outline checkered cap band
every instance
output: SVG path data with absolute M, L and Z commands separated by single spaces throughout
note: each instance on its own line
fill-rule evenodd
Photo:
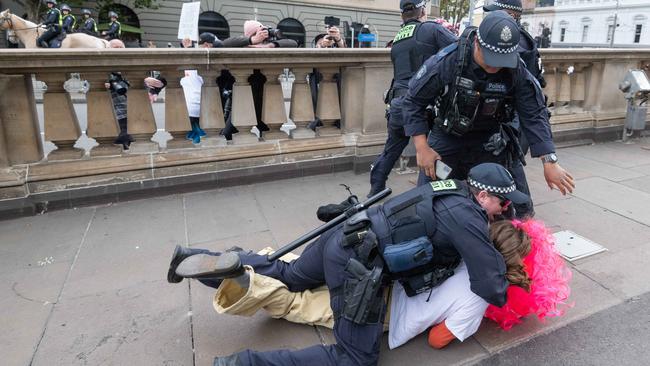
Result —
M 468 184 L 479 189 L 487 191 L 491 193 L 504 194 L 513 193 L 516 189 L 516 185 L 513 183 L 511 186 L 503 187 L 492 186 L 481 183 L 471 178 L 468 178 Z
M 490 50 L 497 53 L 504 54 L 508 54 L 512 53 L 516 51 L 518 47 L 518 43 L 513 46 L 509 48 L 504 49 L 497 47 L 496 47 L 485 42 L 482 38 L 480 33 L 480 29 L 478 30 L 477 31 L 477 37 L 481 46 Z
M 495 5 L 501 8 L 506 9 L 512 10 L 520 12 L 523 12 L 523 8 L 521 7 L 508 4 L 506 4 L 499 2 L 493 2 L 493 5 Z

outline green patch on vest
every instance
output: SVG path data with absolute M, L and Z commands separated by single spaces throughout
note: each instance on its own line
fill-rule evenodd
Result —
M 457 189 L 457 186 L 454 180 L 448 179 L 450 180 L 434 181 L 430 183 L 430 184 L 434 192 L 448 190 L 453 190 Z
M 400 30 L 395 37 L 393 41 L 393 43 L 395 43 L 404 39 L 412 37 L 414 33 L 416 26 L 415 24 L 410 24 L 401 28 Z

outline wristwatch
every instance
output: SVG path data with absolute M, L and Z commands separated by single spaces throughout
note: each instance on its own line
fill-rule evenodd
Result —
M 549 154 L 548 154 L 541 156 L 541 159 L 543 163 L 553 163 L 553 164 L 558 162 L 558 158 L 556 154 L 555 153 L 551 153 Z

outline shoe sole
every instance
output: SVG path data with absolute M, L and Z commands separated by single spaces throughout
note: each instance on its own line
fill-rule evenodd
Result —
M 235 276 L 241 274 L 242 265 L 238 254 L 233 252 L 228 252 L 219 256 L 215 256 L 204 254 L 199 254 L 188 257 L 179 264 L 175 271 L 176 275 L 186 278 L 226 278 Z
M 176 245 L 175 249 L 171 258 L 167 276 L 167 281 L 170 283 L 177 283 L 181 282 L 183 278 L 175 274 L 175 269 L 178 265 L 179 264 L 177 260 L 176 260 L 179 256 L 182 249 L 180 245 Z

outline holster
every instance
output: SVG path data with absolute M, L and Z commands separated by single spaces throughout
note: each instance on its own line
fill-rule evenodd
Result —
M 507 147 L 509 155 L 510 155 L 509 162 L 513 162 L 518 159 L 522 164 L 522 165 L 526 166 L 525 156 L 522 150 L 521 146 L 519 142 L 519 132 L 512 126 L 508 124 L 501 124 L 502 131 L 505 136 L 508 143 Z
M 344 302 L 343 311 L 341 315 L 346 319 L 360 325 L 371 324 L 377 324 L 381 320 L 381 316 L 383 304 L 382 281 L 382 268 L 377 266 L 369 270 L 360 262 L 353 258 L 350 258 L 344 270 L 354 277 L 345 281 L 343 290 Z

